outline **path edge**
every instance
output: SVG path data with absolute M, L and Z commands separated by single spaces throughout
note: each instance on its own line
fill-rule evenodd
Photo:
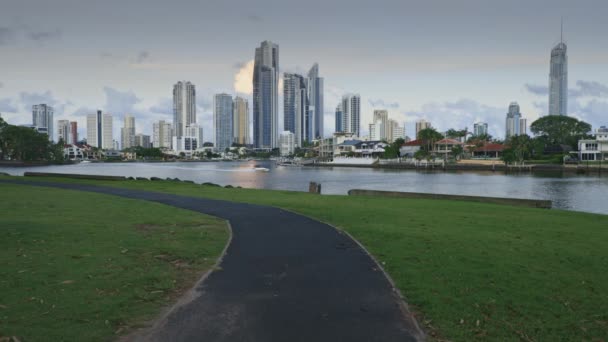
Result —
M 405 297 L 396 285 L 394 281 L 382 265 L 369 251 L 365 246 L 345 230 L 330 223 L 293 210 L 272 206 L 278 209 L 283 210 L 298 215 L 303 216 L 309 219 L 320 222 L 332 228 L 340 234 L 346 235 L 349 239 L 356 243 L 373 261 L 378 269 L 381 271 L 391 287 L 392 292 L 395 296 L 401 312 L 404 317 L 415 331 L 412 332 L 415 339 L 421 342 L 426 341 L 427 335 L 421 327 L 413 313 L 410 309 Z

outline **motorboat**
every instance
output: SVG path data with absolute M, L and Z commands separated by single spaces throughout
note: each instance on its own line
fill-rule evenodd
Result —
M 262 167 L 254 167 L 255 172 L 256 171 L 263 172 L 269 172 L 270 170 L 270 169 Z

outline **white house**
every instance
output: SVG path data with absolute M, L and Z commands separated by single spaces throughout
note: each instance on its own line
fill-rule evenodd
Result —
M 596 138 L 592 140 L 590 139 L 579 140 L 578 144 L 579 156 L 579 160 L 586 161 L 604 160 L 608 160 L 608 129 L 606 126 L 602 126 L 593 134 Z

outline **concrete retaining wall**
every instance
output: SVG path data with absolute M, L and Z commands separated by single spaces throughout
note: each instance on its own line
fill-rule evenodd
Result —
M 371 190 L 353 189 L 348 191 L 348 195 L 353 196 L 373 196 L 399 198 L 422 199 L 437 199 L 478 202 L 516 206 L 550 209 L 553 203 L 549 200 L 526 199 L 510 198 L 489 197 L 475 196 L 454 195 L 442 194 L 422 193 L 406 192 L 381 191 Z
M 23 176 L 30 177 L 50 177 L 67 178 L 78 179 L 101 180 L 108 180 L 117 181 L 124 180 L 127 178 L 120 176 L 97 175 L 75 174 L 52 173 L 34 172 L 25 172 Z

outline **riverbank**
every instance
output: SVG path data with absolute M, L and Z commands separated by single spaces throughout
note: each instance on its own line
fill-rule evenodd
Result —
M 23 341 L 109 341 L 157 317 L 163 308 L 171 304 L 194 284 L 215 262 L 228 240 L 228 230 L 225 221 L 200 214 L 155 203 L 125 199 L 110 196 L 72 191 L 0 183 L 0 264 L 0 341 L 14 336 Z
M 598 308 L 608 307 L 608 274 L 604 272 L 608 258 L 608 216 L 555 210 L 546 210 L 467 202 L 327 195 L 317 195 L 297 192 L 211 187 L 171 181 L 93 181 L 52 179 L 56 181 L 94 184 L 171 193 L 182 195 L 275 206 L 301 213 L 336 226 L 352 235 L 368 249 L 382 264 L 417 315 L 418 320 L 430 335 L 453 340 L 604 340 L 608 338 L 608 314 Z M 9 177 L 35 182 L 41 180 L 19 177 Z
M 486 171 L 510 173 L 557 173 L 587 175 L 608 175 L 608 163 L 600 165 L 596 164 L 563 165 L 555 164 L 506 165 L 498 161 L 494 163 L 458 163 L 436 164 L 438 165 L 423 163 L 416 164 L 408 163 L 386 163 L 364 164 L 319 163 L 303 165 L 307 167 L 347 167 L 380 169 L 434 171 Z

